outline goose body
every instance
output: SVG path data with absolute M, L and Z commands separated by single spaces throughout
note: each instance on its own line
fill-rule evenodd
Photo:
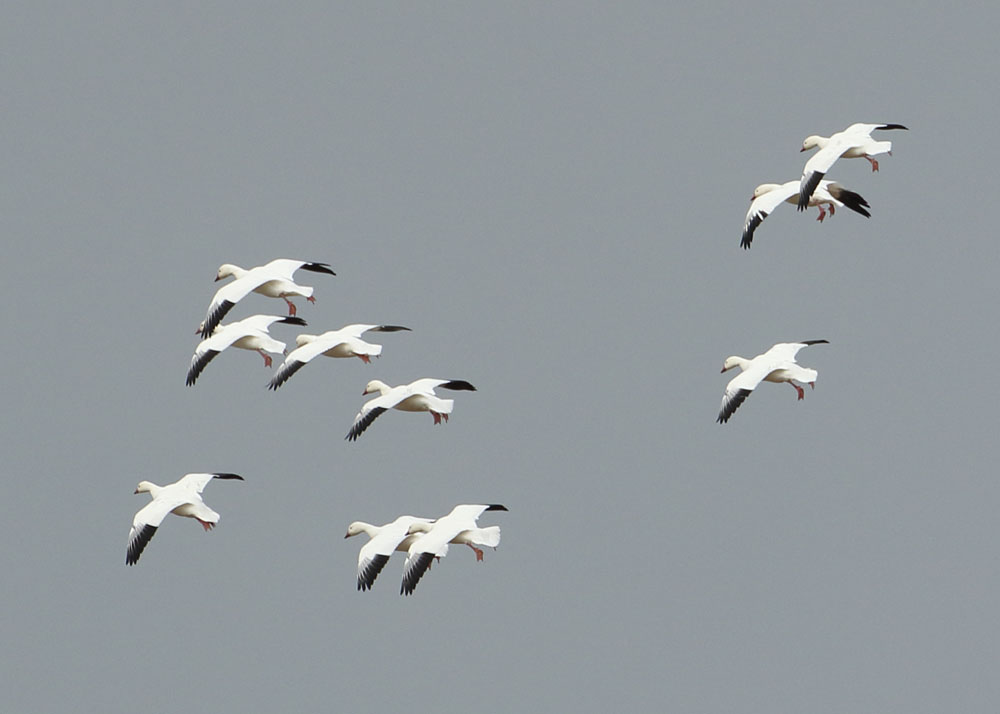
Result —
M 739 366 L 742 372 L 730 381 L 726 388 L 717 421 L 725 424 L 761 381 L 777 383 L 787 382 L 797 390 L 799 400 L 804 399 L 804 389 L 795 382 L 809 383 L 813 388 L 818 375 L 816 370 L 799 366 L 795 360 L 796 353 L 804 347 L 816 344 L 827 344 L 828 340 L 812 340 L 794 343 L 778 343 L 765 352 L 749 360 L 739 356 L 730 356 L 724 361 L 722 373 Z
M 440 424 L 443 419 L 446 423 L 453 408 L 453 400 L 439 398 L 433 390 L 437 387 L 452 390 L 475 391 L 475 387 L 467 381 L 426 378 L 414 381 L 409 384 L 392 387 L 379 380 L 371 380 L 362 394 L 369 394 L 379 392 L 380 396 L 365 403 L 355 418 L 354 423 L 345 438 L 350 441 L 355 441 L 371 424 L 380 415 L 389 409 L 412 412 L 430 412 L 434 418 L 434 424 Z
M 370 363 L 370 358 L 380 356 L 383 346 L 369 343 L 360 338 L 366 332 L 383 332 L 410 331 L 406 326 L 355 324 L 318 335 L 300 334 L 296 339 L 296 348 L 288 355 L 271 380 L 268 387 L 273 390 L 277 389 L 314 358 L 322 355 L 333 358 L 344 358 L 357 357 L 366 363 Z
M 904 130 L 908 128 L 900 124 L 874 124 L 856 123 L 828 137 L 812 135 L 804 140 L 800 151 L 807 151 L 816 147 L 820 150 L 806 162 L 801 179 L 797 206 L 799 211 L 805 210 L 809 205 L 810 198 L 823 178 L 838 158 L 864 158 L 871 163 L 873 171 L 878 171 L 879 167 L 878 161 L 871 157 L 884 153 L 891 154 L 892 142 L 875 140 L 871 135 L 874 130 Z
M 188 386 L 192 386 L 210 361 L 227 348 L 231 347 L 258 352 L 264 358 L 265 366 L 270 367 L 273 361 L 269 354 L 284 354 L 285 344 L 271 337 L 268 331 L 270 326 L 276 322 L 305 326 L 305 321 L 297 317 L 286 317 L 267 315 L 256 315 L 237 322 L 217 326 L 214 332 L 199 343 L 192 357 L 186 380 Z M 204 322 L 198 330 L 199 334 L 204 331 Z
M 201 495 L 206 485 L 214 479 L 234 480 L 244 480 L 241 476 L 229 473 L 190 473 L 173 483 L 162 487 L 148 481 L 140 481 L 134 493 L 150 493 L 153 499 L 135 514 L 128 541 L 126 565 L 134 565 L 164 519 L 169 513 L 198 520 L 206 531 L 211 530 L 219 521 L 220 515 L 205 504 Z
M 741 247 L 749 249 L 756 229 L 768 215 L 784 202 L 796 204 L 800 187 L 800 180 L 794 180 L 781 184 L 767 183 L 757 186 L 753 193 L 750 206 L 745 219 L 741 242 Z M 866 217 L 871 217 L 866 209 L 870 207 L 866 200 L 858 194 L 848 190 L 835 182 L 823 180 L 819 183 L 807 205 L 819 207 L 818 221 L 822 222 L 826 216 L 823 205 L 827 205 L 831 216 L 835 214 L 835 207 L 846 207 Z
M 410 546 L 421 535 L 409 533 L 409 528 L 416 522 L 432 522 L 428 519 L 404 515 L 385 525 L 377 526 L 361 521 L 355 521 L 349 525 L 345 538 L 365 533 L 371 539 L 359 550 L 357 570 L 357 587 L 359 591 L 372 589 L 375 580 L 387 563 L 393 552 L 407 552 Z
M 266 264 L 248 270 L 234 264 L 224 264 L 217 270 L 216 281 L 231 277 L 236 279 L 217 290 L 210 304 L 203 326 L 202 334 L 204 338 L 212 334 L 221 320 L 236 304 L 250 293 L 255 292 L 269 297 L 284 299 L 288 306 L 290 316 L 296 316 L 296 307 L 288 298 L 297 296 L 304 297 L 311 302 L 315 302 L 312 287 L 299 285 L 294 282 L 293 275 L 298 269 L 335 275 L 327 263 L 314 263 L 290 259 L 276 259 Z
M 500 541 L 500 529 L 498 525 L 480 529 L 477 522 L 482 513 L 489 511 L 508 511 L 505 506 L 497 504 L 485 505 L 465 504 L 457 506 L 446 516 L 431 522 L 414 522 L 409 529 L 410 534 L 424 533 L 411 543 L 404 566 L 401 594 L 408 595 L 413 593 L 418 582 L 429 567 L 433 559 L 444 557 L 447 553 L 449 543 L 464 544 L 469 545 L 476 553 L 478 562 L 483 559 L 482 551 L 474 546 L 482 545 L 496 548 Z

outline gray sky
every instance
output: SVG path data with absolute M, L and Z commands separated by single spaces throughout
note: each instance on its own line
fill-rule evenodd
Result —
M 996 352 L 997 246 L 990 192 L 996 164 L 996 7 L 902 3 L 727 3 L 687 10 L 652 4 L 329 4 L 55 3 L 7 4 L 1 12 L 4 166 L 0 205 L 6 267 L 0 302 L 9 355 L 4 376 L 3 665 L 0 686 L 6 711 L 180 712 L 454 711 L 871 713 L 994 712 L 997 706 L 998 566 L 995 390 L 979 383 Z M 219 263 L 258 265 L 279 256 L 332 263 L 338 277 L 305 274 L 318 303 L 298 303 L 313 332 L 357 322 L 407 324 L 414 332 L 383 335 L 380 361 L 317 361 L 273 394 L 258 356 L 236 350 L 216 358 L 192 389 L 183 381 Z M 503 503 L 511 510 L 482 518 L 503 528 L 503 543 L 480 564 L 459 547 L 406 599 L 397 595 L 402 557 L 393 558 L 370 594 L 354 590 L 358 539 L 341 539 L 349 521 L 442 515 L 460 502 Z M 806 134 L 829 134 L 857 121 L 906 123 L 876 175 L 863 160 L 841 161 L 829 174 L 870 201 L 871 220 L 844 211 L 821 224 L 785 205 L 762 224 L 748 253 L 738 243 L 753 186 L 797 178 Z M 167 484 L 188 471 L 237 471 L 247 482 L 213 482 L 204 495 L 223 518 L 213 533 L 170 516 L 133 569 L 123 565 L 130 518 L 149 498 L 131 494 L 141 478 Z M 821 377 L 802 403 L 787 386 L 764 385 L 725 426 L 715 425 L 728 354 L 755 355 L 779 340 L 830 339 L 799 354 Z M 402 383 L 423 376 L 469 379 L 480 391 L 458 395 L 451 423 L 434 428 L 428 415 L 385 414 L 355 445 L 343 441 L 370 378 Z M 230 316 L 282 312 L 284 303 L 251 295 Z M 291 342 L 295 328 L 274 326 L 273 335 Z

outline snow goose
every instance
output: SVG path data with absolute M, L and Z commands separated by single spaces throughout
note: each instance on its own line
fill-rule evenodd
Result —
M 313 287 L 296 285 L 292 276 L 299 269 L 332 275 L 336 275 L 326 263 L 313 263 L 290 259 L 276 259 L 264 265 L 247 270 L 233 264 L 223 264 L 217 271 L 216 281 L 232 276 L 236 279 L 218 290 L 210 303 L 202 332 L 203 339 L 211 334 L 222 319 L 232 308 L 238 302 L 252 291 L 270 297 L 284 299 L 288 306 L 290 316 L 296 316 L 296 306 L 289 300 L 289 296 L 301 296 L 314 303 Z
M 856 158 L 863 157 L 871 163 L 873 171 L 878 171 L 878 161 L 871 157 L 883 153 L 891 153 L 891 141 L 877 141 L 872 138 L 872 132 L 878 130 L 908 130 L 902 124 L 875 124 L 855 123 L 844 130 L 827 137 L 812 135 L 803 140 L 801 152 L 818 147 L 819 151 L 806 162 L 801 179 L 798 203 L 798 210 L 803 211 L 810 205 L 809 200 L 819 183 L 838 158 Z
M 357 577 L 357 587 L 359 591 L 372 589 L 375 580 L 388 561 L 394 551 L 407 552 L 410 546 L 421 535 L 408 533 L 410 526 L 417 522 L 430 523 L 431 520 L 405 515 L 385 525 L 377 526 L 361 521 L 352 522 L 349 526 L 345 538 L 365 533 L 371 538 L 361 549 L 358 556 Z
M 746 216 L 742 235 L 741 246 L 745 249 L 749 249 L 756 229 L 768 215 L 772 212 L 783 202 L 796 203 L 800 185 L 800 181 L 794 180 L 781 184 L 767 183 L 757 186 L 753 193 L 750 206 Z M 866 200 L 858 194 L 848 190 L 834 182 L 824 180 L 819 183 L 816 190 L 809 200 L 809 206 L 818 206 L 819 212 L 818 221 L 822 222 L 827 215 L 822 204 L 827 204 L 831 216 L 835 214 L 835 207 L 846 207 L 866 217 L 871 217 L 866 209 L 870 207 Z
M 244 480 L 240 475 L 229 473 L 189 473 L 174 483 L 164 486 L 159 486 L 148 481 L 140 481 L 134 493 L 150 493 L 153 500 L 135 514 L 128 541 L 126 565 L 134 565 L 166 515 L 170 513 L 199 520 L 205 531 L 211 530 L 218 522 L 221 516 L 203 502 L 201 494 L 206 485 L 213 479 L 229 479 Z
M 353 425 L 345 438 L 350 441 L 355 441 L 379 415 L 391 408 L 403 411 L 417 412 L 428 411 L 432 414 L 435 424 L 440 424 L 443 419 L 446 423 L 453 408 L 453 400 L 438 398 L 433 389 L 439 387 L 451 390 L 476 391 L 475 387 L 467 381 L 423 378 L 409 384 L 392 387 L 379 380 L 371 380 L 362 394 L 380 392 L 380 396 L 365 403 L 355 418 Z
M 300 369 L 315 357 L 322 355 L 334 358 L 359 357 L 364 363 L 370 363 L 370 356 L 379 357 L 383 346 L 366 342 L 359 337 L 366 332 L 383 332 L 410 331 L 406 326 L 355 324 L 318 335 L 300 334 L 296 339 L 296 347 L 279 367 L 268 385 L 269 389 L 276 390 Z
M 186 380 L 188 386 L 193 385 L 208 363 L 220 353 L 230 346 L 246 350 L 255 351 L 262 355 L 266 367 L 272 367 L 272 358 L 266 353 L 284 354 L 286 344 L 271 337 L 268 332 L 269 326 L 275 322 L 305 326 L 303 318 L 266 315 L 256 315 L 236 322 L 217 326 L 212 335 L 199 343 L 192 358 Z M 203 324 L 196 332 L 200 333 L 204 330 Z
M 445 557 L 449 543 L 466 544 L 476 552 L 477 561 L 483 560 L 483 552 L 476 545 L 496 547 L 500 540 L 500 529 L 498 525 L 479 529 L 477 522 L 479 516 L 486 511 L 508 511 L 506 507 L 498 504 L 484 505 L 463 504 L 457 506 L 447 515 L 431 523 L 419 522 L 410 525 L 410 533 L 424 533 L 410 545 L 404 567 L 401 589 L 401 594 L 410 595 L 434 558 Z
M 728 383 L 717 420 L 718 423 L 725 423 L 761 381 L 780 383 L 787 382 L 797 390 L 799 400 L 804 399 L 804 389 L 794 381 L 808 382 L 813 388 L 818 374 L 817 370 L 801 367 L 796 363 L 795 356 L 800 349 L 809 345 L 820 344 L 828 344 L 828 340 L 811 340 L 793 343 L 778 343 L 765 352 L 749 360 L 739 356 L 731 356 L 726 359 L 722 369 L 723 373 L 737 366 L 741 368 L 742 372 Z

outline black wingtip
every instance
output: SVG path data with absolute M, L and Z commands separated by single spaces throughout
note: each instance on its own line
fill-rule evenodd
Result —
M 200 334 L 200 338 L 204 340 L 211 336 L 222 320 L 232 309 L 236 303 L 224 299 L 212 313 L 207 316 Z
M 295 316 L 286 316 L 277 321 L 284 324 L 289 324 L 301 326 L 306 326 L 307 324 L 303 318 Z
M 717 418 L 717 423 L 726 423 L 740 406 L 752 392 L 752 390 L 744 389 L 740 389 L 729 402 L 724 405 Z
M 297 360 L 290 363 L 281 365 L 275 374 L 269 382 L 267 388 L 275 391 L 292 377 L 298 371 L 307 363 Z
M 307 263 L 301 267 L 301 269 L 314 272 L 323 273 L 336 276 L 336 273 L 330 268 L 329 264 L 323 263 Z
M 485 510 L 488 511 L 509 511 L 506 507 L 500 504 L 489 504 Z
M 131 566 L 137 563 L 139 558 L 146 546 L 157 530 L 157 526 L 153 526 L 146 524 L 139 532 L 133 541 L 129 543 L 127 550 L 126 565 Z
M 352 442 L 356 441 L 359 437 L 377 417 L 386 411 L 386 408 L 377 407 L 372 409 L 360 419 L 353 424 L 345 439 Z
M 404 326 L 390 325 L 380 325 L 371 331 L 384 332 L 409 331 L 413 331 L 409 328 Z
M 366 566 L 358 578 L 358 590 L 361 591 L 371 590 L 376 579 L 389 560 L 389 556 L 382 554 L 376 554 Z
M 414 592 L 417 584 L 430 565 L 434 557 L 432 553 L 425 552 L 418 555 L 413 565 L 404 575 L 401 587 L 400 594 L 408 596 Z
M 245 479 L 241 476 L 237 474 L 233 473 L 213 473 L 214 478 L 226 480 L 239 480 L 244 481 Z
M 213 350 L 206 350 L 199 359 L 194 360 L 187 374 L 186 381 L 186 386 L 190 386 L 194 385 L 196 381 L 209 362 L 217 356 L 220 352 Z
M 752 216 L 743 232 L 741 240 L 741 247 L 745 249 L 749 249 L 756 229 L 769 214 L 765 212 L 761 212 Z
M 452 380 L 440 385 L 440 387 L 451 390 L 477 391 L 475 387 L 469 382 L 462 380 Z
M 810 345 L 821 344 L 829 344 L 829 341 L 824 339 L 820 339 L 818 340 L 812 340 L 802 341 L 798 344 Z
M 809 202 L 818 185 L 825 175 L 825 173 L 813 172 L 809 177 L 805 184 L 800 190 L 797 211 L 803 211 L 808 208 Z
M 838 193 L 834 197 L 841 202 L 848 208 L 866 217 L 870 217 L 870 213 L 866 209 L 871 207 L 868 203 L 860 194 L 841 188 Z
M 908 130 L 908 127 L 900 124 L 885 124 L 877 128 L 880 130 Z

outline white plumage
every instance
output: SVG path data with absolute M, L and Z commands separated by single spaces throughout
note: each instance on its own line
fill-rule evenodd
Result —
M 773 212 L 782 202 L 796 204 L 800 186 L 800 180 L 794 180 L 781 184 L 767 183 L 757 186 L 753 193 L 750 206 L 745 219 L 741 242 L 741 247 L 748 249 L 751 244 L 755 230 L 769 214 Z M 846 207 L 866 217 L 871 217 L 866 209 L 870 207 L 866 200 L 858 194 L 848 190 L 834 182 L 825 180 L 820 182 L 816 190 L 809 200 L 809 206 L 818 206 L 819 212 L 818 221 L 822 222 L 826 214 L 822 204 L 828 205 L 830 215 L 835 215 L 835 207 Z
M 425 534 L 411 542 L 404 568 L 400 594 L 411 595 L 417 584 L 430 565 L 432 560 L 446 556 L 449 543 L 469 545 L 476 552 L 477 562 L 483 559 L 483 552 L 475 546 L 481 545 L 495 548 L 500 543 L 500 529 L 498 525 L 479 529 L 477 521 L 481 514 L 487 511 L 508 511 L 506 507 L 498 504 L 484 505 L 465 504 L 457 506 L 446 516 L 431 522 L 414 522 L 409 529 L 410 534 L 421 533 Z
M 385 325 L 353 324 L 334 331 L 329 331 L 319 335 L 299 334 L 296 339 L 297 346 L 286 358 L 276 371 L 268 386 L 272 391 L 277 389 L 314 358 L 321 355 L 333 358 L 344 358 L 357 357 L 366 363 L 370 363 L 370 358 L 380 356 L 382 349 L 381 345 L 368 343 L 360 338 L 366 332 L 384 332 L 409 331 L 408 327 Z
M 392 387 L 379 380 L 371 380 L 362 394 L 380 392 L 380 396 L 365 403 L 355 418 L 353 425 L 345 438 L 354 442 L 377 417 L 388 409 L 416 412 L 426 411 L 432 414 L 435 424 L 440 424 L 443 419 L 446 423 L 453 408 L 453 400 L 438 398 L 434 391 L 435 386 L 451 390 L 475 391 L 475 387 L 467 381 L 426 378 L 414 381 L 409 384 Z
M 284 299 L 288 306 L 290 316 L 296 316 L 296 306 L 287 298 L 297 296 L 304 297 L 311 302 L 315 302 L 312 287 L 296 285 L 292 276 L 298 269 L 335 275 L 327 263 L 313 263 L 290 259 L 276 259 L 264 265 L 247 270 L 232 264 L 223 264 L 217 271 L 216 281 L 232 276 L 236 279 L 218 290 L 211 301 L 203 326 L 202 333 L 203 338 L 207 338 L 233 306 L 251 292 L 256 292 L 268 297 Z
M 799 400 L 804 399 L 804 390 L 796 381 L 808 383 L 813 387 L 818 374 L 816 370 L 802 367 L 796 363 L 795 358 L 798 351 L 804 347 L 815 344 L 827 344 L 828 340 L 812 340 L 794 343 L 778 343 L 765 352 L 749 360 L 739 356 L 731 356 L 726 359 L 721 371 L 724 372 L 738 366 L 743 371 L 727 384 L 717 421 L 724 424 L 752 392 L 761 381 L 789 383 L 797 390 Z
M 126 565 L 134 565 L 148 543 L 165 517 L 169 513 L 198 520 L 206 531 L 212 529 L 219 521 L 220 515 L 206 505 L 202 499 L 201 494 L 206 485 L 213 479 L 229 479 L 244 480 L 241 476 L 229 473 L 189 473 L 174 483 L 164 486 L 159 486 L 148 481 L 140 481 L 134 493 L 150 493 L 153 500 L 135 514 L 128 541 Z
M 900 124 L 874 124 L 856 123 L 828 137 L 812 135 L 803 140 L 801 151 L 806 151 L 818 147 L 819 151 L 806 162 L 801 179 L 798 203 L 798 210 L 803 211 L 808 207 L 810 198 L 823 178 L 838 158 L 864 158 L 871 163 L 873 171 L 878 171 L 878 161 L 873 156 L 884 153 L 891 153 L 892 142 L 874 140 L 871 135 L 876 130 L 904 130 L 908 128 Z
M 258 352 L 264 358 L 265 366 L 270 368 L 273 359 L 266 353 L 284 354 L 286 344 L 271 337 L 268 331 L 270 326 L 275 322 L 305 326 L 305 321 L 297 317 L 286 317 L 267 315 L 255 315 L 236 322 L 217 326 L 212 335 L 201 341 L 198 345 L 192 358 L 186 380 L 188 386 L 193 385 L 201 373 L 212 359 L 229 347 L 233 347 Z M 197 332 L 201 333 L 204 329 L 204 322 Z

